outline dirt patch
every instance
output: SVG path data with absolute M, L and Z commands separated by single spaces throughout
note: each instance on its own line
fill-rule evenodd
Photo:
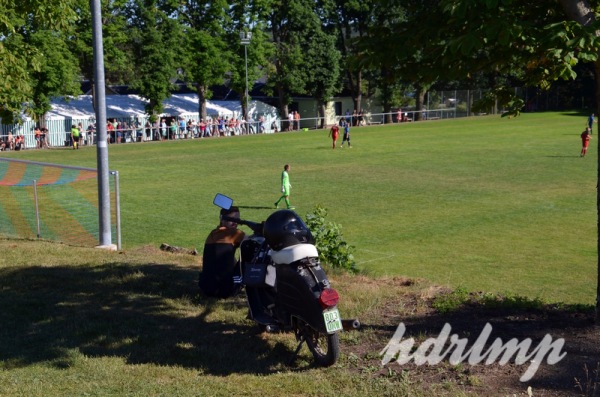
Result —
M 439 313 L 433 304 L 436 298 L 448 292 L 442 289 L 431 288 L 417 293 L 401 293 L 373 310 L 362 323 L 360 342 L 347 348 L 355 361 L 352 371 L 362 371 L 366 368 L 375 368 L 379 376 L 388 378 L 401 377 L 439 395 L 439 391 L 450 390 L 449 395 L 458 390 L 467 395 L 490 396 L 600 396 L 600 328 L 594 324 L 594 310 L 587 308 L 559 307 L 547 305 L 538 305 L 534 308 L 489 307 L 481 303 L 465 302 L 447 313 Z M 401 340 L 414 339 L 413 349 L 418 348 L 425 340 L 438 338 L 444 326 L 451 327 L 447 341 L 452 335 L 468 341 L 464 352 L 468 352 L 488 324 L 492 327 L 482 352 L 486 352 L 497 338 L 501 340 L 500 344 L 505 346 L 513 339 L 518 343 L 528 340 L 532 341 L 525 351 L 533 358 L 535 349 L 545 340 L 549 343 L 564 338 L 564 345 L 555 352 L 567 354 L 555 364 L 548 364 L 549 347 L 534 375 L 529 381 L 520 382 L 521 378 L 532 364 L 530 359 L 518 366 L 515 362 L 516 354 L 512 354 L 508 363 L 500 364 L 501 355 L 489 365 L 481 364 L 469 365 L 466 359 L 453 366 L 449 361 L 452 350 L 448 350 L 450 344 L 446 343 L 441 351 L 449 351 L 444 360 L 434 365 L 416 365 L 413 359 L 402 365 L 393 360 L 382 366 L 382 358 L 379 354 L 392 338 L 401 322 L 406 328 Z M 395 280 L 388 282 L 396 286 L 410 285 L 410 281 Z

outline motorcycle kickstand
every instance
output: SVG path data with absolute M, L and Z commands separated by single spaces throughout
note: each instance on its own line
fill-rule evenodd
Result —
M 304 336 L 301 336 L 297 347 L 295 351 L 288 361 L 286 365 L 291 366 L 293 364 L 297 357 L 305 341 L 306 341 Z

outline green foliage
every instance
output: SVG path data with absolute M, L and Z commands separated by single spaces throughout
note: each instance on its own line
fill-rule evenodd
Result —
M 505 87 L 500 87 L 486 92 L 480 100 L 474 101 L 472 108 L 472 111 L 476 113 L 491 113 L 491 109 L 495 109 L 497 104 L 502 104 L 504 111 L 501 117 L 511 117 L 518 116 L 525 105 L 524 100 L 516 95 L 513 90 Z
M 450 312 L 455 311 L 463 306 L 469 299 L 469 293 L 464 287 L 460 287 L 450 292 L 438 295 L 432 303 L 432 307 L 441 313 L 446 313 Z
M 32 82 L 33 90 L 32 100 L 30 102 L 30 115 L 34 118 L 38 118 L 42 116 L 51 109 L 51 101 L 52 97 L 75 95 L 80 94 L 80 86 L 78 81 L 79 65 L 76 58 L 69 50 L 64 36 L 51 31 L 39 31 L 30 36 L 31 44 L 43 53 L 43 60 L 39 70 L 31 70 L 30 73 L 34 78 Z
M 321 260 L 334 268 L 343 269 L 355 273 L 357 272 L 356 264 L 352 252 L 354 247 L 347 244 L 342 235 L 341 230 L 341 226 L 335 223 L 326 221 L 327 211 L 323 206 L 316 205 L 312 213 L 306 214 L 306 222 L 313 235 Z
M 145 106 L 146 114 L 162 113 L 162 101 L 170 96 L 173 85 L 170 80 L 177 75 L 178 53 L 182 37 L 180 27 L 176 20 L 169 18 L 168 11 L 159 2 L 151 1 L 147 2 L 137 1 L 136 16 L 134 20 L 135 26 L 133 32 L 140 42 L 136 49 L 136 62 L 137 78 L 131 83 L 132 87 L 140 90 L 140 94 L 149 101 Z
M 67 30 L 69 25 L 76 17 L 71 0 L 31 0 L 27 1 L 13 1 L 3 2 L 0 6 L 0 74 L 2 78 L 2 86 L 0 90 L 0 116 L 4 123 L 18 121 L 22 113 L 31 101 L 36 77 L 31 71 L 39 72 L 45 61 L 43 51 L 28 40 L 30 35 L 44 30 L 58 32 Z

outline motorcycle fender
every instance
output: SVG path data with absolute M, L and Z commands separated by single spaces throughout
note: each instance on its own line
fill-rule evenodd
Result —
M 292 264 L 286 265 L 282 264 L 277 266 L 277 281 L 276 286 L 279 303 L 291 316 L 301 318 L 318 331 L 326 333 L 326 327 L 323 315 L 323 308 L 319 302 L 319 297 L 324 285 L 329 285 L 326 275 L 320 266 L 311 266 L 309 270 L 305 265 L 296 265 Z

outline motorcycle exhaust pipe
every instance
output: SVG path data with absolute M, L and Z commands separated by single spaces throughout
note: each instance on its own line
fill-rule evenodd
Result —
M 341 319 L 342 323 L 343 329 L 347 331 L 359 329 L 361 325 L 359 320 L 357 319 Z

